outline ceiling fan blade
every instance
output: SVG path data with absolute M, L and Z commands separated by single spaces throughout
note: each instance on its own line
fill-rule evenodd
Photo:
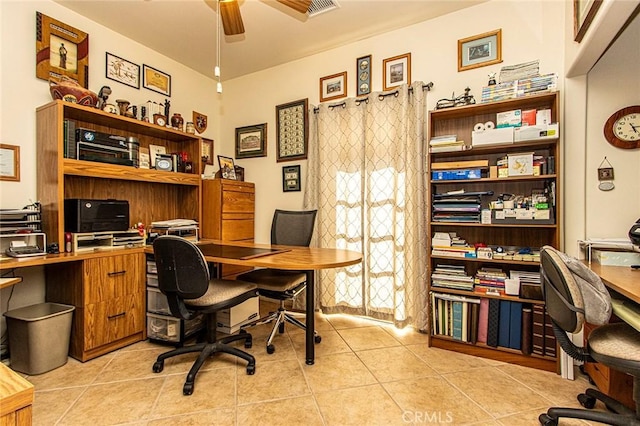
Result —
M 312 2 L 312 0 L 277 0 L 278 2 L 295 10 L 301 13 L 305 13 L 308 11 L 309 7 Z
M 219 0 L 219 9 L 225 35 L 235 35 L 244 33 L 244 27 L 237 0 Z

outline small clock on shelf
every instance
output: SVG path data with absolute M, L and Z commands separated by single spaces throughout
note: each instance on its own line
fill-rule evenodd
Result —
M 610 144 L 616 147 L 626 149 L 631 149 L 640 148 L 640 104 L 623 108 L 617 111 L 610 116 L 606 122 L 603 129 L 605 137 Z
M 167 120 L 165 116 L 161 114 L 154 114 L 153 116 L 153 120 L 154 124 L 156 124 L 160 126 L 165 127 L 167 123 Z

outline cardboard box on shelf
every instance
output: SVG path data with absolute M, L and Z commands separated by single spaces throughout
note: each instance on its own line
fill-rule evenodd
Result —
M 504 128 L 499 128 L 476 131 L 472 131 L 472 146 L 476 147 L 481 146 L 499 144 L 509 144 L 513 143 L 513 127 L 506 127 Z

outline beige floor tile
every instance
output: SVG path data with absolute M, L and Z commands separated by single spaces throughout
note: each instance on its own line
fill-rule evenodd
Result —
M 36 386 L 36 390 L 45 390 L 76 386 L 81 386 L 91 384 L 100 374 L 105 367 L 114 356 L 114 354 L 109 354 L 83 363 L 72 358 L 69 358 L 66 364 L 47 373 L 33 376 L 27 376 L 27 380 Z
M 73 404 L 85 390 L 87 387 L 76 387 L 74 388 L 68 388 L 49 391 L 38 391 L 34 393 L 33 412 L 33 425 L 53 425 Z
M 314 393 L 372 384 L 376 382 L 375 378 L 355 354 L 351 353 L 341 353 L 318 357 L 314 365 L 305 365 L 303 370 L 311 389 Z
M 497 419 L 500 425 L 509 426 L 522 426 L 539 425 L 538 416 L 543 413 L 545 413 L 548 407 L 541 407 L 539 408 L 525 411 L 503 417 Z M 585 422 L 581 420 L 564 418 L 559 422 L 563 426 L 585 426 Z
M 403 417 L 403 412 L 385 390 L 378 384 L 368 386 L 322 392 L 315 396 L 326 425 L 404 425 L 408 424 Z
M 315 345 L 315 356 L 320 357 L 338 353 L 352 352 L 350 348 L 336 330 L 326 330 L 321 333 L 321 342 Z M 299 359 L 305 359 L 306 349 L 306 341 L 305 334 L 291 334 L 290 338 L 298 358 Z
M 387 383 L 382 385 L 402 409 L 404 418 L 410 423 L 418 424 L 445 423 L 458 425 L 493 420 L 492 416 L 440 376 L 409 380 L 405 380 Z
M 437 373 L 422 360 L 410 351 L 404 347 L 398 346 L 399 347 L 382 348 L 356 352 L 356 354 L 369 370 L 371 371 L 378 381 L 385 382 L 403 379 L 414 378 L 436 375 Z
M 398 329 L 391 325 L 385 325 L 380 327 L 384 329 L 384 330 L 393 336 L 393 337 L 404 345 L 418 345 L 420 344 L 427 345 L 428 338 L 428 334 L 420 332 L 410 327 L 407 327 L 403 329 Z
M 259 337 L 258 338 L 254 337 L 252 349 L 245 349 L 242 342 L 239 347 L 239 348 L 251 354 L 255 357 L 257 367 L 264 361 L 278 361 L 291 360 L 296 363 L 296 352 L 290 338 L 286 333 L 282 335 L 277 335 L 272 342 L 275 349 L 274 353 L 270 354 L 267 352 L 266 345 L 267 336 Z
M 245 371 L 238 368 L 237 382 L 238 390 L 238 404 L 246 404 L 272 400 L 282 398 L 289 398 L 311 394 L 302 370 L 299 360 L 277 360 L 275 361 L 266 361 L 256 365 L 256 373 L 252 375 L 241 374 Z
M 453 372 L 466 371 L 471 369 L 487 367 L 488 364 L 481 358 L 469 355 L 446 350 L 437 348 L 428 347 L 424 345 L 407 345 L 406 347 L 428 364 L 431 367 L 439 373 L 444 374 Z
M 150 378 L 158 375 L 152 371 L 153 364 L 157 356 L 162 353 L 172 349 L 171 347 L 152 346 L 148 346 L 145 350 L 132 350 L 117 352 L 96 379 L 94 383 L 103 383 L 122 380 L 127 380 L 139 378 Z M 167 374 L 166 368 L 161 374 Z M 165 364 L 170 363 L 167 360 Z
M 367 327 L 352 329 L 342 329 L 337 331 L 353 351 L 358 351 L 385 347 L 400 346 L 400 342 L 388 333 L 378 326 L 370 326 L 372 327 Z
M 303 396 L 294 398 L 244 405 L 238 407 L 238 425 L 247 426 L 272 424 L 285 425 L 323 426 L 323 422 L 312 396 Z
M 472 374 L 465 372 L 451 373 L 442 376 L 448 381 L 486 410 L 496 418 L 530 409 L 547 405 L 551 402 L 495 367 L 484 367 L 473 370 Z
M 532 389 L 546 398 L 551 401 L 552 405 L 560 406 L 575 402 L 578 394 L 583 392 L 589 387 L 589 383 L 585 377 L 578 376 L 575 380 L 569 380 L 563 379 L 560 375 L 550 372 L 542 371 L 515 365 L 505 364 L 498 368 L 524 385 Z
M 152 419 L 201 411 L 225 408 L 234 408 L 236 401 L 235 389 L 236 371 L 231 369 L 213 369 L 199 372 L 196 377 L 193 395 L 183 396 L 183 386 L 186 378 L 183 374 L 167 376 L 151 416 Z
M 315 314 L 315 330 L 321 335 L 323 331 L 330 330 L 335 330 L 333 326 L 326 317 L 325 315 L 319 314 Z M 290 324 L 286 324 L 286 331 L 290 334 L 304 334 L 305 330 Z M 296 318 L 305 324 L 305 317 L 304 315 Z
M 130 422 L 148 419 L 155 401 L 164 382 L 164 377 L 142 379 L 89 386 L 80 398 L 64 416 L 59 423 L 63 425 L 100 425 Z
M 197 412 L 197 413 L 181 415 L 154 420 L 146 422 L 146 426 L 173 426 L 177 425 L 184 426 L 232 426 L 236 425 L 236 418 L 235 409 L 231 408 L 222 409 Z
M 330 315 L 325 315 L 326 318 L 336 330 L 350 328 L 369 327 L 373 325 L 377 325 L 379 323 L 369 319 L 365 318 L 356 316 L 340 314 L 332 314 Z

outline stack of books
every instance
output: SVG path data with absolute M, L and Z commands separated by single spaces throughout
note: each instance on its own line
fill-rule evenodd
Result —
M 502 67 L 500 72 L 499 79 L 500 83 L 506 82 L 534 77 L 539 75 L 539 60 L 536 60 L 528 62 L 509 66 Z
M 467 275 L 463 265 L 458 265 L 438 264 L 431 276 L 433 287 L 440 287 L 473 291 L 474 281 L 472 276 Z
M 517 96 L 524 96 L 545 91 L 552 91 L 557 89 L 557 74 L 553 73 L 542 75 L 529 78 L 517 80 Z
M 431 138 L 429 143 L 430 149 L 429 148 L 430 153 L 447 152 L 463 151 L 469 149 L 465 144 L 465 142 L 457 139 L 457 135 L 444 135 L 440 136 L 435 136 Z
M 475 283 L 474 290 L 478 292 L 489 293 L 504 295 L 505 293 L 505 279 L 507 278 L 507 274 L 499 268 L 494 268 L 484 267 L 479 269 L 476 273 L 474 281 Z
M 188 219 L 174 219 L 172 220 L 152 222 L 150 232 L 160 235 L 174 235 L 179 236 L 191 241 L 196 242 L 198 241 L 198 224 L 196 221 Z
M 480 299 L 462 296 L 432 292 L 431 294 L 433 334 L 447 336 L 460 341 L 474 343 L 478 342 L 478 326 Z
M 481 102 L 483 103 L 516 98 L 517 94 L 517 81 L 509 81 L 494 85 L 488 86 L 483 87 L 481 95 Z
M 436 198 L 433 202 L 433 222 L 452 222 L 475 223 L 480 223 L 481 202 L 479 196 L 471 196 L 459 195 L 461 196 Z

